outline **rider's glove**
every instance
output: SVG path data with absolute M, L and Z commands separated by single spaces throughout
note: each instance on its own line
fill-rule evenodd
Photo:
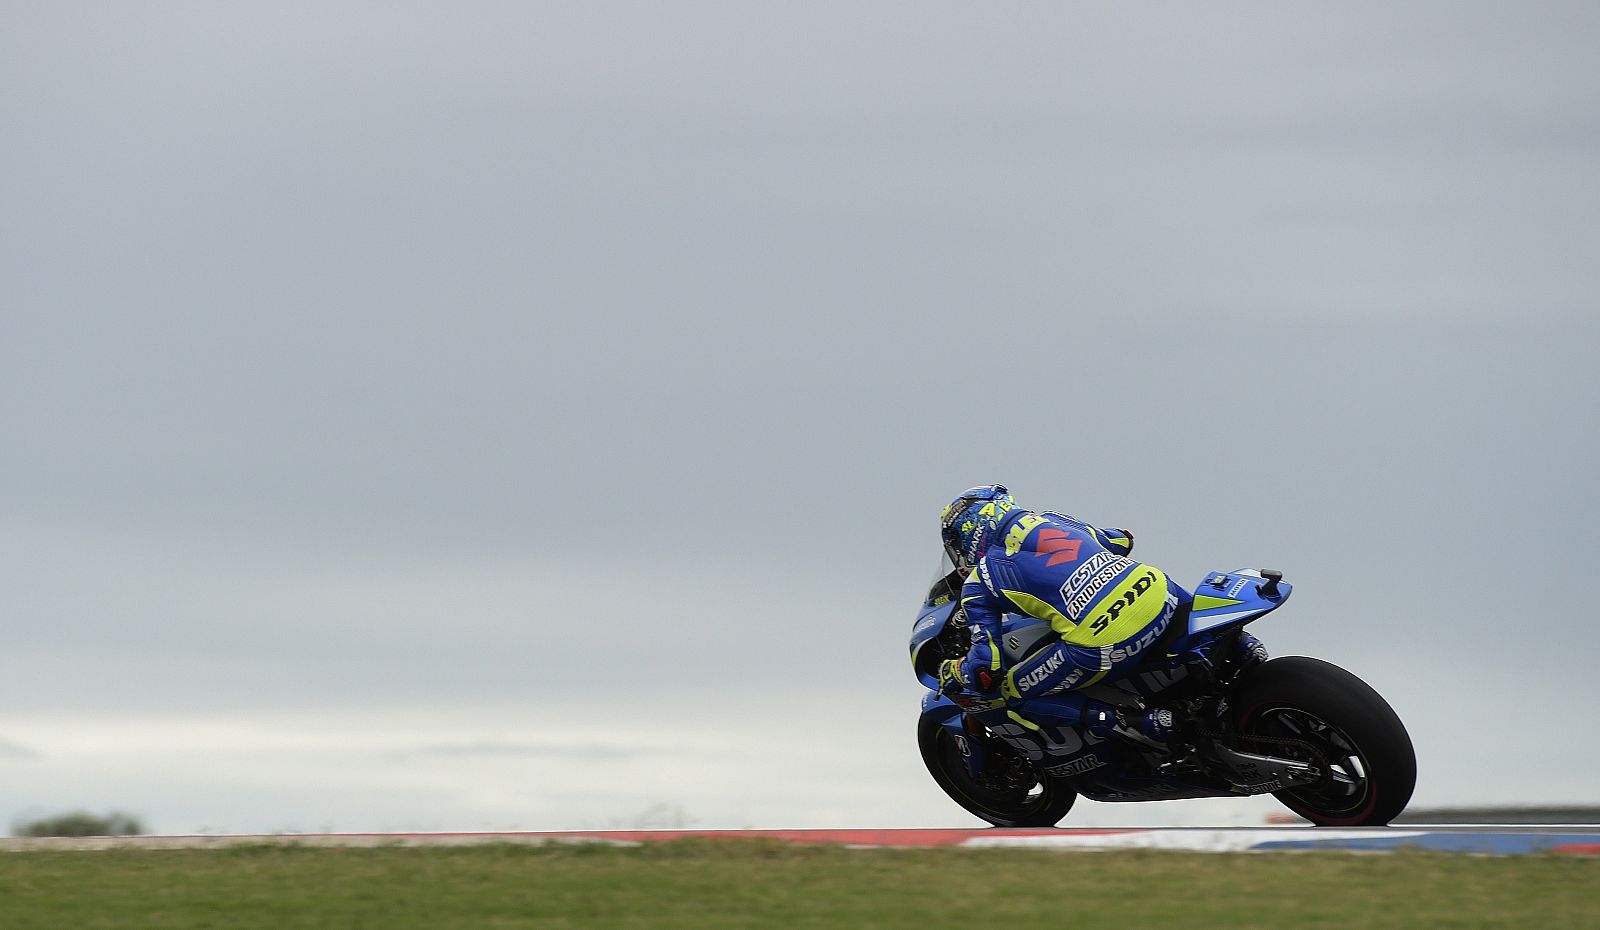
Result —
M 1125 555 L 1130 554 L 1134 544 L 1134 538 L 1131 531 L 1119 528 L 1105 528 L 1100 531 L 1106 538 L 1109 543 L 1109 547 L 1114 554 Z
M 988 694 L 1000 687 L 1001 677 L 998 673 L 986 668 L 979 668 L 975 675 L 975 681 L 970 680 L 961 672 L 961 659 L 949 659 L 940 663 L 939 670 L 940 689 L 942 694 L 951 695 L 964 690 L 975 691 L 981 694 Z
M 968 683 L 960 670 L 961 659 L 946 659 L 939 664 L 939 681 L 941 694 L 951 695 L 966 689 Z

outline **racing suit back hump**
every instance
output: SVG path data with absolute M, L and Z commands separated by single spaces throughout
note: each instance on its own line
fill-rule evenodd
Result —
M 973 642 L 961 669 L 966 680 L 999 680 L 1004 698 L 1017 700 L 1086 686 L 1129 664 L 1164 632 L 1176 608 L 1190 597 L 1159 569 L 1130 559 L 1131 533 L 1113 529 L 1102 530 L 1069 516 L 1018 511 L 1007 515 L 993 544 L 963 585 L 961 596 Z M 1002 670 L 1003 656 L 998 647 L 1003 613 L 1022 613 L 1049 623 L 1061 639 L 1055 647 L 1034 654 L 1011 670 Z

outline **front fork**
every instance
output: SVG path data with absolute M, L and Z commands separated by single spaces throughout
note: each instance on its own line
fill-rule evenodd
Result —
M 924 695 L 922 702 L 922 717 L 933 716 L 941 726 L 948 730 L 961 755 L 969 775 L 976 780 L 986 770 L 989 762 L 989 753 L 985 745 L 986 739 L 981 726 L 949 698 L 936 692 L 930 692 Z

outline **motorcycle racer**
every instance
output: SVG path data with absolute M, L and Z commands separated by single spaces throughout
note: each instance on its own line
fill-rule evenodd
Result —
M 1112 735 L 1153 748 L 1164 748 L 1170 738 L 1172 717 L 1165 709 L 1130 715 L 1074 691 L 1121 675 L 1148 654 L 1193 598 L 1158 568 L 1131 559 L 1133 533 L 1120 528 L 1100 528 L 1061 513 L 1024 511 L 1003 485 L 970 488 L 955 499 L 941 514 L 941 537 L 947 553 L 965 579 L 959 598 L 971 638 L 966 656 L 941 662 L 938 679 L 945 693 L 976 695 L 967 708 L 988 717 L 1004 717 L 1036 733 L 1041 728 L 1019 712 L 1028 703 L 1047 696 L 1051 722 L 1065 722 L 1101 738 Z M 1049 623 L 1056 637 L 1008 669 L 1000 645 L 1002 613 L 1021 613 Z M 1260 650 L 1252 636 L 1245 649 Z

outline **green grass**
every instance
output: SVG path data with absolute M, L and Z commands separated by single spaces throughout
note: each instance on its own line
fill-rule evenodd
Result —
M 1339 928 L 1600 928 L 1600 858 L 1548 856 L 1493 858 L 1421 853 L 1366 855 L 1315 853 L 1258 855 L 1157 852 L 1071 853 L 1023 850 L 869 850 L 786 846 L 764 841 L 686 840 L 634 848 L 592 846 L 339 849 L 271 845 L 217 850 L 136 850 L 0 853 L 0 926 L 3 930 L 123 928 L 447 928 L 961 928 L 967 930 L 1046 928 Z

